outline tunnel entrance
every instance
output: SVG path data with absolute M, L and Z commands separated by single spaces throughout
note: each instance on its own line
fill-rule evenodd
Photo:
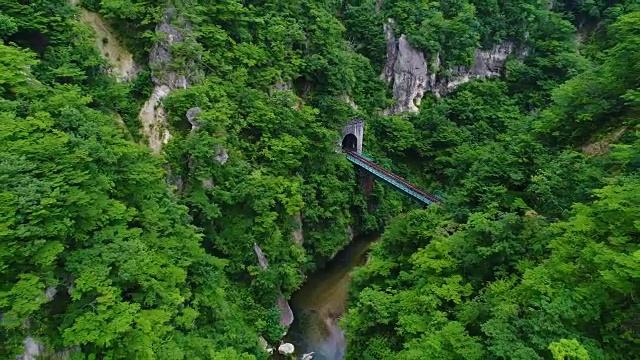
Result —
M 358 145 L 357 137 L 353 134 L 347 134 L 344 138 L 342 142 L 342 149 L 345 151 L 357 151 L 357 143 Z

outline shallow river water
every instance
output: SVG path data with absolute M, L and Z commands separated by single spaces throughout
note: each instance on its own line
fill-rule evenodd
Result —
M 291 305 L 295 319 L 288 333 L 286 340 L 294 344 L 299 358 L 304 353 L 314 352 L 313 360 L 340 360 L 344 358 L 346 347 L 344 333 L 338 326 L 339 319 L 346 311 L 349 286 L 351 279 L 350 273 L 353 268 L 364 263 L 366 259 L 366 253 L 375 237 L 371 236 L 361 236 L 353 241 L 324 267 L 309 276 L 302 288 L 294 294 L 291 300 Z

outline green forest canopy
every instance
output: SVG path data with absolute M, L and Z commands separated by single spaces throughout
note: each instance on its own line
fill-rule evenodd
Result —
M 45 357 L 65 351 L 78 359 L 265 359 L 258 336 L 276 343 L 282 333 L 275 300 L 281 290 L 287 297 L 301 286 L 304 276 L 349 242 L 347 228 L 384 233 L 368 264 L 355 272 L 348 313 L 343 322 L 349 340 L 348 359 L 628 359 L 640 353 L 640 290 L 640 143 L 637 118 L 640 94 L 640 10 L 635 1 L 555 1 L 553 6 L 536 1 L 343 1 L 170 1 L 193 31 L 193 43 L 172 48 L 176 70 L 195 57 L 199 75 L 189 88 L 173 91 L 164 102 L 173 137 L 159 157 L 147 150 L 137 117 L 153 86 L 147 58 L 159 35 L 154 30 L 169 2 L 133 0 L 82 0 L 79 5 L 106 18 L 142 69 L 133 82 L 119 82 L 105 71 L 109 66 L 96 47 L 91 28 L 79 20 L 79 8 L 64 0 L 0 1 L 0 267 L 0 356 L 10 358 L 22 353 L 24 338 L 33 337 L 44 345 Z M 529 50 L 525 60 L 509 60 L 501 78 L 468 82 L 444 98 L 425 97 L 419 114 L 382 117 L 379 113 L 392 103 L 387 85 L 378 79 L 386 54 L 382 25 L 389 17 L 429 59 L 438 53 L 446 66 L 470 65 L 474 50 L 509 40 Z M 333 151 L 340 126 L 355 115 L 367 121 L 366 148 L 378 161 L 422 187 L 447 193 L 445 205 L 419 210 L 407 199 L 377 183 L 370 198 L 363 195 L 351 165 Z M 193 107 L 202 107 L 198 131 L 191 131 L 184 112 Z M 269 269 L 260 271 L 252 248 L 255 242 L 269 259 Z M 296 214 L 301 215 L 305 244 L 292 242 Z M 608 152 L 580 151 L 599 141 Z M 214 159 L 220 148 L 230 155 L 224 165 Z M 359 106 L 356 110 L 343 100 L 346 94 Z M 275 83 L 291 90 L 273 91 Z

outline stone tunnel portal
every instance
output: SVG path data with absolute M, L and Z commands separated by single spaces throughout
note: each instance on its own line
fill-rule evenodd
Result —
M 342 150 L 356 151 L 358 153 L 362 153 L 363 148 L 364 126 L 364 121 L 360 119 L 356 119 L 345 126 L 342 131 L 342 142 L 337 144 L 342 145 Z

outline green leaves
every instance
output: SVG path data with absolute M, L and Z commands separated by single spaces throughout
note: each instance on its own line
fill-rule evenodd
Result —
M 565 339 L 561 339 L 560 341 L 551 343 L 549 346 L 549 349 L 552 353 L 554 359 L 559 360 L 569 359 L 584 360 L 589 360 L 590 358 L 588 352 L 581 346 L 577 340 L 573 339 L 569 340 Z
M 3 88 L 3 97 L 11 94 L 9 92 L 15 92 L 20 90 L 19 85 L 23 86 L 30 79 L 30 67 L 35 65 L 39 62 L 35 58 L 35 54 L 29 51 L 17 47 L 0 44 L 0 84 Z
M 5 290 L 8 284 L 4 285 L 2 291 L 0 291 L 0 308 L 3 309 L 2 327 L 9 329 L 13 329 L 22 326 L 23 321 L 39 309 L 47 300 L 45 296 L 45 286 L 41 278 L 34 274 L 26 273 L 19 275 L 17 281 L 10 286 L 8 290 Z

